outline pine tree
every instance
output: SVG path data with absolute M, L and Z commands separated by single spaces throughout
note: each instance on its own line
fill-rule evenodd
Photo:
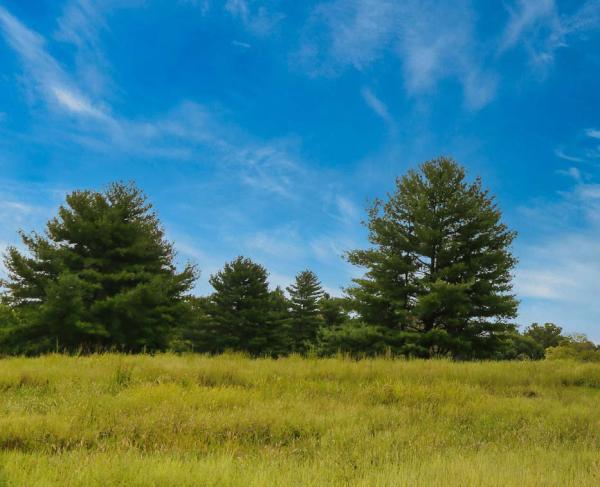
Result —
M 290 332 L 292 340 L 292 350 L 302 353 L 306 351 L 310 345 L 315 343 L 318 331 L 324 322 L 320 311 L 319 302 L 324 294 L 320 283 L 316 275 L 312 271 L 306 270 L 296 276 L 295 283 L 288 287 L 287 290 L 290 296 Z
M 225 264 L 224 268 L 208 280 L 215 290 L 207 304 L 205 330 L 206 340 L 211 352 L 219 353 L 228 350 L 247 352 L 255 356 L 266 355 L 277 355 L 280 350 L 281 334 L 281 323 L 273 315 L 273 304 L 274 298 L 268 287 L 268 273 L 264 267 L 240 256 L 231 262 Z
M 323 326 L 329 329 L 338 327 L 344 324 L 349 318 L 345 308 L 348 306 L 348 301 L 346 298 L 334 297 L 330 296 L 328 293 L 324 293 L 322 298 L 320 300 L 320 313 L 323 319 Z
M 94 191 L 76 191 L 66 196 L 66 205 L 59 207 L 58 216 L 49 221 L 44 234 L 20 234 L 28 253 L 24 254 L 10 246 L 5 256 L 8 279 L 2 283 L 6 290 L 4 300 L 19 314 L 21 325 L 13 329 L 12 341 L 19 344 L 16 351 L 32 353 L 54 350 L 91 350 L 111 348 L 133 351 L 165 349 L 172 328 L 187 314 L 185 295 L 191 288 L 196 277 L 196 269 L 189 264 L 180 272 L 175 271 L 173 246 L 164 239 L 164 233 L 144 194 L 132 184 L 113 183 L 103 193 Z
M 419 171 L 410 171 L 396 182 L 395 192 L 385 201 L 376 201 L 369 211 L 369 238 L 373 248 L 349 252 L 348 259 L 353 264 L 365 267 L 368 272 L 347 291 L 364 322 L 394 330 L 420 333 L 429 340 L 428 347 L 438 353 L 450 352 L 457 356 L 485 356 L 498 342 L 499 334 L 512 328 L 509 321 L 516 316 L 517 302 L 512 294 L 511 273 L 516 261 L 510 252 L 510 246 L 516 235 L 501 222 L 501 213 L 493 198 L 478 179 L 471 183 L 466 182 L 464 169 L 451 159 L 439 158 L 422 164 Z
M 289 354 L 293 349 L 293 344 L 290 331 L 290 304 L 282 288 L 278 286 L 270 294 L 270 322 L 273 328 L 277 333 L 273 341 L 272 350 L 273 348 L 273 355 L 282 356 Z

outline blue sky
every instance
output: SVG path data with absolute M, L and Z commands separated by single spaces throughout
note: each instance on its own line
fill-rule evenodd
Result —
M 342 253 L 366 244 L 366 231 L 360 224 L 367 201 L 391 191 L 395 177 L 421 162 L 442 154 L 455 157 L 496 194 L 508 224 L 520 233 L 514 249 L 520 260 L 514 286 L 521 301 L 519 323 L 553 321 L 600 341 L 600 0 L 576 1 L 536 0 L 477 1 L 355 0 L 310 1 L 196 0 L 60 0 L 28 2 L 0 0 L 0 248 L 18 243 L 17 229 L 41 230 L 68 192 L 76 188 L 102 188 L 112 180 L 134 180 L 147 192 L 179 253 L 179 261 L 194 260 L 203 272 L 196 291 L 209 292 L 208 276 L 236 255 L 244 254 L 268 266 L 273 285 L 287 285 L 302 268 L 315 269 L 327 289 L 336 294 L 362 271 L 345 264 Z

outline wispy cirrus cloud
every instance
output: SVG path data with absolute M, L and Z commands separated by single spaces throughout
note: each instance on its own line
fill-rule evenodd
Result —
M 61 129 L 52 129 L 51 140 L 60 136 L 87 149 L 112 155 L 118 152 L 135 156 L 184 160 L 209 160 L 234 173 L 247 186 L 288 198 L 293 196 L 291 189 L 302 170 L 296 141 L 285 138 L 267 141 L 258 140 L 239 128 L 225 122 L 211 110 L 194 102 L 186 101 L 160 117 L 149 120 L 120 116 L 102 98 L 91 96 L 80 87 L 76 78 L 49 53 L 46 39 L 23 24 L 5 9 L 0 6 L 0 32 L 21 61 L 29 93 L 36 99 L 42 100 L 54 116 L 68 115 L 72 122 L 62 119 Z M 89 28 L 86 19 L 97 14 L 92 3 L 82 0 L 68 4 L 74 9 L 62 22 L 63 37 L 76 43 L 96 45 L 93 32 L 83 32 Z
M 285 15 L 275 9 L 267 2 L 259 2 L 251 0 L 227 0 L 224 5 L 225 10 L 233 16 L 241 21 L 247 30 L 256 35 L 263 36 L 270 34 L 285 17 Z
M 45 39 L 35 32 L 26 27 L 5 9 L 0 6 L 0 30 L 7 42 L 20 57 L 26 76 L 23 81 L 30 94 L 37 98 L 41 97 L 51 108 L 86 116 L 99 117 L 104 113 L 103 107 L 97 106 L 80 91 L 57 61 L 47 52 Z
M 600 340 L 600 329 L 596 328 L 600 322 L 600 308 L 597 304 L 598 280 L 600 273 L 600 201 L 600 185 L 578 182 L 571 191 L 563 193 L 561 200 L 557 203 L 540 204 L 533 213 L 527 212 L 529 224 L 534 226 L 538 225 L 539 235 L 535 242 L 525 245 L 521 248 L 520 255 L 523 263 L 517 271 L 516 288 L 519 296 L 526 299 L 521 311 L 522 316 L 527 317 L 535 315 L 547 321 L 558 321 L 562 324 L 591 334 L 594 339 Z M 595 318 L 596 322 L 583 322 L 582 315 Z M 554 223 L 550 224 L 547 218 L 547 213 L 554 214 Z M 580 222 L 579 226 L 573 226 L 573 222 Z M 541 214 L 536 221 L 535 213 Z
M 586 129 L 586 131 L 585 132 L 587 136 L 596 139 L 600 139 L 600 130 L 596 129 L 590 129 Z
M 553 151 L 558 158 L 574 163 L 578 164 L 582 171 L 600 171 L 600 130 L 593 128 L 588 128 L 578 134 L 575 141 L 572 141 L 567 152 L 563 145 Z
M 580 157 L 573 156 L 566 153 L 563 148 L 556 148 L 554 152 L 555 154 L 558 158 L 573 162 L 582 162 L 585 160 Z
M 290 261 L 303 259 L 306 254 L 306 248 L 302 243 L 302 239 L 299 233 L 298 225 L 293 224 L 287 224 L 269 231 L 260 231 L 252 234 L 244 239 L 244 246 L 252 253 L 256 253 L 260 256 L 265 256 L 280 259 L 283 261 Z
M 528 228 L 535 230 L 535 236 L 529 238 L 519 246 L 519 256 L 521 260 L 516 277 L 516 291 L 525 300 L 520 310 L 523 320 L 533 316 L 548 321 L 556 321 L 572 330 L 586 331 L 594 340 L 600 340 L 600 308 L 597 304 L 598 280 L 600 273 L 600 185 L 598 181 L 600 170 L 596 159 L 600 153 L 597 144 L 591 149 L 588 144 L 594 141 L 594 130 L 584 130 L 583 137 L 568 152 L 577 156 L 565 156 L 558 150 L 556 156 L 577 164 L 560 171 L 571 178 L 572 186 L 547 199 L 538 200 L 535 204 L 521 208 L 521 213 L 526 220 Z
M 560 29 L 560 21 L 554 0 L 517 0 L 514 5 L 509 6 L 510 19 L 505 29 L 500 45 L 500 50 L 503 51 L 513 47 L 530 31 L 545 27 L 550 30 L 546 34 L 551 37 L 556 35 Z
M 416 96 L 433 92 L 440 81 L 448 78 L 457 80 L 462 86 L 466 105 L 473 109 L 482 108 L 494 98 L 496 89 L 496 76 L 483 66 L 483 53 L 477 49 L 478 41 L 474 31 L 475 17 L 469 2 L 460 0 L 448 3 L 382 0 L 338 0 L 318 5 L 313 12 L 306 28 L 302 44 L 294 59 L 302 64 L 313 75 L 335 75 L 350 66 L 365 73 L 385 55 L 394 54 L 401 64 L 404 75 L 404 83 L 408 93 Z
M 393 120 L 391 116 L 388 108 L 384 102 L 368 87 L 364 87 L 361 91 L 361 94 L 366 104 L 370 107 L 372 111 L 380 117 L 389 127 L 393 126 Z
M 57 20 L 57 29 L 54 35 L 55 39 L 61 42 L 68 43 L 75 47 L 75 62 L 77 79 L 92 93 L 97 95 L 106 94 L 107 90 L 113 87 L 110 77 L 110 64 L 104 55 L 100 40 L 100 33 L 108 29 L 105 17 L 107 9 L 113 2 L 108 1 L 70 0 L 65 3 L 62 13 Z
M 499 46 L 499 52 L 503 52 L 521 45 L 525 48 L 533 65 L 539 68 L 543 68 L 551 64 L 554 60 L 555 52 L 560 48 L 567 47 L 571 41 L 582 37 L 600 27 L 600 0 L 588 0 L 579 5 L 574 11 L 567 13 L 561 12 L 559 6 L 555 0 L 517 0 L 508 6 L 510 18 L 503 33 Z
M 39 102 L 30 112 L 37 119 L 35 139 L 40 143 L 50 145 L 66 140 L 68 146 L 103 155 L 110 160 L 118 160 L 124 157 L 189 163 L 211 168 L 210 192 L 221 186 L 229 194 L 242 193 L 244 200 L 255 206 L 275 197 L 286 209 L 301 205 L 309 211 L 322 212 L 329 220 L 326 233 L 317 228 L 299 230 L 292 217 L 285 226 L 256 231 L 251 210 L 223 200 L 216 222 L 211 223 L 208 231 L 226 243 L 225 248 L 215 250 L 213 242 L 187 234 L 184 228 L 170 228 L 169 235 L 174 235 L 182 257 L 197 260 L 204 272 L 198 287 L 199 292 L 210 292 L 206 278 L 241 250 L 252 256 L 268 259 L 274 272 L 271 278 L 272 283 L 289 284 L 295 272 L 306 266 L 306 261 L 328 259 L 329 282 L 335 282 L 346 268 L 338 255 L 347 249 L 343 242 L 349 242 L 347 227 L 350 219 L 357 217 L 357 210 L 341 187 L 321 189 L 322 175 L 308 168 L 302 157 L 301 139 L 285 136 L 267 140 L 253 136 L 237 124 L 229 122 L 227 113 L 185 99 L 159 116 L 147 117 L 121 114 L 106 99 L 102 90 L 87 91 L 88 85 L 80 80 L 78 68 L 64 65 L 51 55 L 52 42 L 71 42 L 85 49 L 101 49 L 97 28 L 110 29 L 103 19 L 98 27 L 75 15 L 61 24 L 65 32 L 52 41 L 36 33 L 3 9 L 0 20 L 0 34 L 18 57 L 28 80 L 27 91 Z M 16 221 L 0 239 L 7 242 L 15 241 Z M 30 196 L 22 199 L 11 199 L 11 203 L 27 205 L 35 199 Z M 15 215 L 25 215 L 19 208 L 6 206 Z M 28 228 L 35 227 L 33 216 L 26 217 Z M 212 248 L 211 255 L 196 249 Z M 234 207 L 239 216 L 227 214 Z M 96 11 L 80 10 L 96 16 Z M 80 30 L 91 29 L 84 35 Z M 309 240 L 314 244 L 300 244 Z
M 64 193 L 61 189 L 33 183 L 29 184 L 24 184 L 17 181 L 0 176 L 0 278 L 4 277 L 5 273 L 2 256 L 7 246 L 12 245 L 22 249 L 22 245 L 17 236 L 20 230 L 28 232 L 33 228 L 41 229 L 45 223 L 59 205 Z
M 489 104 L 496 96 L 500 80 L 493 52 L 501 55 L 522 45 L 528 53 L 531 64 L 537 69 L 549 66 L 553 61 L 556 50 L 597 31 L 600 26 L 600 0 L 588 0 L 570 12 L 561 12 L 555 0 L 517 0 L 508 4 L 509 20 L 499 34 L 482 37 L 478 28 L 479 18 L 474 8 L 476 4 L 467 0 L 454 0 L 449 2 L 376 0 L 334 0 L 318 4 L 313 10 L 304 30 L 300 46 L 292 59 L 293 66 L 298 64 L 311 76 L 337 76 L 350 67 L 367 75 L 380 63 L 396 57 L 402 69 L 405 89 L 409 95 L 415 97 L 434 94 L 443 80 L 456 80 L 462 88 L 466 108 L 477 110 Z

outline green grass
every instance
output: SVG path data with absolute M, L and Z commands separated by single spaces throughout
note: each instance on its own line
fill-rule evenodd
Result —
M 420 361 L 317 359 L 252 360 L 236 356 L 123 356 L 111 354 L 77 358 L 54 355 L 35 359 L 19 358 L 0 360 L 0 486 L 230 486 L 358 485 L 363 486 L 431 485 L 496 486 L 600 485 L 600 365 L 567 362 L 455 363 L 444 361 Z

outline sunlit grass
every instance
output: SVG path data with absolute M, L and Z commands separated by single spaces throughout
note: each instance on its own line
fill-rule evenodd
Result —
M 17 358 L 0 360 L 0 485 L 30 486 L 63 485 L 99 486 L 286 485 L 600 485 L 600 365 L 567 362 L 455 363 L 444 361 L 420 361 L 317 359 L 250 360 L 239 356 L 125 356 L 112 354 L 78 358 L 55 355 L 35 359 Z

